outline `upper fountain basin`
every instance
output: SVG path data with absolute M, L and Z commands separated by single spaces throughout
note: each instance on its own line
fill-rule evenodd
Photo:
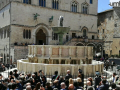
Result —
M 64 33 L 62 34 L 67 33 L 68 33 L 70 29 L 69 27 L 52 27 L 53 32 L 56 33 Z

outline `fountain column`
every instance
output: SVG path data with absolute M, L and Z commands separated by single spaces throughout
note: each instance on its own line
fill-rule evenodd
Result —
M 59 58 L 61 58 L 61 47 L 59 47 Z
M 65 34 L 60 33 L 62 34 L 58 34 L 59 36 L 59 45 L 63 45 L 63 35 Z
M 61 64 L 61 59 L 59 59 L 59 64 Z

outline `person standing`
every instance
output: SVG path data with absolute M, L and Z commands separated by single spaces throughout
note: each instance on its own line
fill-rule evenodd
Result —
M 111 63 L 111 68 L 113 72 L 113 67 L 115 66 L 115 62 L 113 60 Z
M 106 84 L 106 79 L 103 79 L 102 81 L 102 85 L 100 86 L 100 90 L 109 90 L 109 86 L 110 85 Z
M 72 76 L 70 73 L 70 70 L 67 70 L 67 75 L 65 77 L 65 81 L 67 79 L 68 80 L 73 77 Z
M 95 81 L 95 89 L 96 89 L 98 85 L 99 87 L 99 83 L 101 82 L 101 77 L 100 76 L 96 74 Z

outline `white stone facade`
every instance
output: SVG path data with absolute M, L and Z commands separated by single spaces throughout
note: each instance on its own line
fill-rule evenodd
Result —
M 90 0 L 86 0 L 86 3 L 84 0 L 57 0 L 59 1 L 59 5 L 58 9 L 53 9 L 52 6 L 52 0 L 46 0 L 46 7 L 43 7 L 39 6 L 39 0 L 31 0 L 31 4 L 27 4 L 23 3 L 23 0 L 11 0 L 11 2 L 10 2 L 6 0 L 0 0 L 0 29 L 1 33 L 3 36 L 4 37 L 4 34 L 10 34 L 10 40 L 11 50 L 10 54 L 13 55 L 14 55 L 14 43 L 16 42 L 19 44 L 24 43 L 28 42 L 26 43 L 32 44 L 32 43 L 36 44 L 37 41 L 36 37 L 37 33 L 41 28 L 46 35 L 45 40 L 46 38 L 45 43 L 47 45 L 53 45 L 58 44 L 59 40 L 59 36 L 57 40 L 53 40 L 52 37 L 53 37 L 52 34 L 53 33 L 52 28 L 54 26 L 58 26 L 58 19 L 61 15 L 64 17 L 63 26 L 68 27 L 70 27 L 70 31 L 68 34 L 64 34 L 63 41 L 66 42 L 66 35 L 68 35 L 68 39 L 71 39 L 72 37 L 72 33 L 75 33 L 77 37 L 78 36 L 83 36 L 83 29 L 86 29 L 88 38 L 92 39 L 92 36 L 94 36 L 94 39 L 97 39 L 97 12 L 98 0 L 93 0 L 93 2 L 91 5 Z M 2 57 L 4 57 L 4 52 L 6 57 L 7 54 L 9 54 L 9 37 L 6 36 L 6 38 L 1 38 L 0 39 L 3 43 L 0 43 L 0 49 Z M 30 33 L 31 38 L 27 39 L 23 37 L 23 31 L 25 30 L 30 30 L 31 34 Z M 77 4 L 77 12 L 72 12 L 71 9 L 72 2 L 74 2 L 75 1 Z M 87 14 L 83 14 L 82 12 L 82 8 L 83 4 L 88 5 L 87 12 L 88 10 Z M 41 15 L 37 17 L 37 20 L 34 20 L 34 14 L 37 14 Z M 49 22 L 49 20 L 53 15 L 53 19 L 52 22 Z M 6 58 L 3 62 L 7 63 L 9 61 L 5 61 L 7 60 Z M 12 60 L 14 63 L 14 56 L 12 56 Z M 9 32 L 4 33 L 6 29 Z M 4 49 L 5 47 L 5 51 Z

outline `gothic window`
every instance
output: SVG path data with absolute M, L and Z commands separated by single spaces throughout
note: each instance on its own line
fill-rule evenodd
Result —
M 31 30 L 25 30 L 24 28 L 23 33 L 23 38 L 26 39 L 31 39 Z
M 6 38 L 6 29 L 4 32 L 4 38 Z
M 87 36 L 86 35 L 86 29 L 84 29 L 83 32 L 83 37 Z
M 90 0 L 90 4 L 93 4 L 93 0 Z
M 23 0 L 23 3 L 30 4 L 31 4 L 31 0 Z
M 3 37 L 3 30 L 1 30 L 1 40 Z
M 82 13 L 84 14 L 88 14 L 88 10 L 89 4 L 88 6 L 87 2 L 86 2 L 82 4 Z
M 25 38 L 25 30 L 23 30 L 23 38 Z
M 29 39 L 31 39 L 31 30 L 29 30 Z
M 46 7 L 46 0 L 39 0 L 39 6 Z
M 77 7 L 78 7 L 78 3 L 75 1 L 74 0 L 71 4 L 71 11 L 74 12 L 78 12 Z
M 93 40 L 95 38 L 93 34 L 92 37 Z
M 52 0 L 52 8 L 54 9 L 58 9 L 59 7 L 59 0 Z
M 8 38 L 10 34 L 9 30 L 7 30 L 7 38 Z
M 2 39 L 2 36 L 1 38 L 2 34 L 0 29 L 0 39 Z
M 26 39 L 28 39 L 28 30 L 26 30 Z

